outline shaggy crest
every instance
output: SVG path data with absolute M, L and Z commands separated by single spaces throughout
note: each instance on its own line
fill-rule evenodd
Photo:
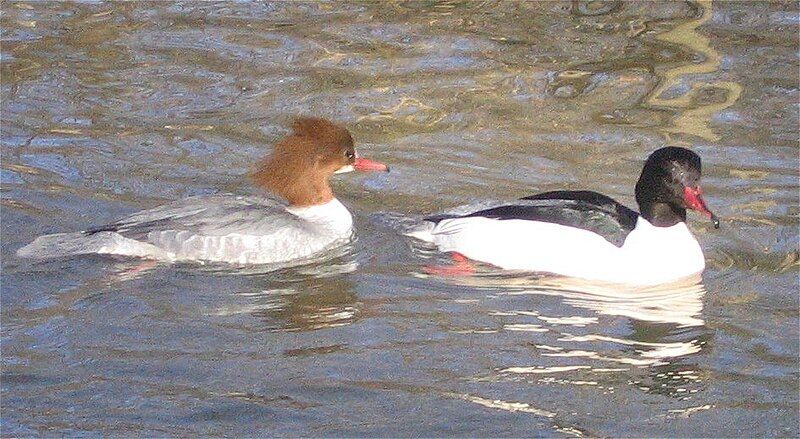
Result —
M 348 164 L 352 164 L 354 152 L 352 138 L 348 130 L 322 118 L 299 117 L 292 124 L 293 133 L 277 143 L 272 152 L 257 168 L 251 175 L 255 184 L 283 197 L 291 204 L 297 206 L 308 206 L 326 203 L 334 198 L 328 179 L 335 171 Z

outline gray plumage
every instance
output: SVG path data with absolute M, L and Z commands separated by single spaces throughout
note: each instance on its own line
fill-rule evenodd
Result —
M 93 253 L 124 255 L 174 261 L 217 261 L 247 264 L 281 262 L 310 256 L 340 243 L 350 238 L 351 216 L 337 200 L 330 208 L 318 207 L 309 209 L 328 209 L 335 213 L 333 222 L 316 214 L 305 216 L 302 211 L 293 213 L 287 210 L 287 203 L 270 198 L 223 195 L 192 197 L 131 215 L 111 224 L 81 232 L 41 236 L 30 244 L 18 250 L 17 254 L 23 257 L 44 258 Z

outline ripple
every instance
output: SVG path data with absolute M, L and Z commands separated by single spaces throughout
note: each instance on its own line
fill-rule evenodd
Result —
M 194 436 L 657 436 L 797 436 L 797 169 L 797 5 L 791 2 L 447 1 L 373 2 L 13 2 L 2 5 L 2 79 L 2 307 L 4 424 L 16 435 L 47 435 Z M 410 248 L 395 232 L 395 221 L 374 211 L 400 212 L 414 219 L 455 206 L 498 201 L 554 189 L 594 189 L 634 205 L 632 190 L 646 154 L 663 145 L 684 145 L 704 156 L 704 190 L 725 221 L 720 232 L 690 216 L 689 225 L 709 257 L 703 284 L 642 290 L 485 270 L 468 279 L 444 279 L 420 274 L 420 265 L 442 257 L 429 249 Z M 394 166 L 387 176 L 336 178 L 335 191 L 354 213 L 360 238 L 346 254 L 291 267 L 166 265 L 123 280 L 113 273 L 128 266 L 105 258 L 76 258 L 37 263 L 16 259 L 12 251 L 39 234 L 72 230 L 193 193 L 254 193 L 242 176 L 287 130 L 285 122 L 299 113 L 329 117 L 347 125 L 361 149 Z

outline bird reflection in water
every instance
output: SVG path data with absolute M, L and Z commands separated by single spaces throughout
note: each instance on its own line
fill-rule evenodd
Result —
M 668 284 L 644 287 L 602 283 L 571 278 L 522 275 L 492 271 L 471 276 L 449 277 L 446 281 L 483 290 L 487 293 L 486 303 L 492 306 L 489 315 L 499 320 L 500 329 L 489 331 L 484 328 L 474 334 L 514 331 L 516 337 L 533 339 L 526 346 L 533 346 L 533 364 L 506 364 L 496 368 L 491 376 L 480 379 L 600 386 L 613 393 L 613 382 L 617 385 L 622 377 L 628 384 L 645 392 L 687 399 L 703 387 L 703 373 L 691 358 L 708 346 L 710 337 L 702 316 L 705 289 L 699 275 Z M 567 307 L 557 306 L 563 315 L 554 315 L 553 307 L 544 305 L 540 300 L 519 300 L 536 296 L 558 297 Z M 576 313 L 576 308 L 589 310 L 592 314 Z M 527 323 L 517 323 L 521 319 Z
M 252 316 L 260 319 L 264 325 L 261 329 L 269 331 L 307 331 L 347 325 L 351 324 L 357 320 L 359 315 L 358 299 L 355 293 L 355 284 L 345 278 L 314 279 L 296 284 L 290 289 L 266 290 L 259 295 L 252 295 L 251 299 L 266 306 L 256 308 L 251 312 Z
M 234 293 L 231 297 L 232 301 L 215 309 L 211 314 L 222 316 L 246 315 L 257 318 L 259 322 L 253 329 L 260 331 L 307 331 L 346 325 L 355 322 L 359 315 L 359 302 L 355 292 L 355 283 L 345 275 L 354 271 L 359 267 L 352 254 L 348 251 L 320 262 L 304 266 L 266 273 L 255 273 L 250 276 L 251 288 Z

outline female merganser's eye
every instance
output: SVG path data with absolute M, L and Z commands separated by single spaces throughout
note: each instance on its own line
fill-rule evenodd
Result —
M 345 151 L 345 155 L 347 159 L 353 159 L 355 156 L 354 152 L 347 150 L 349 151 Z

